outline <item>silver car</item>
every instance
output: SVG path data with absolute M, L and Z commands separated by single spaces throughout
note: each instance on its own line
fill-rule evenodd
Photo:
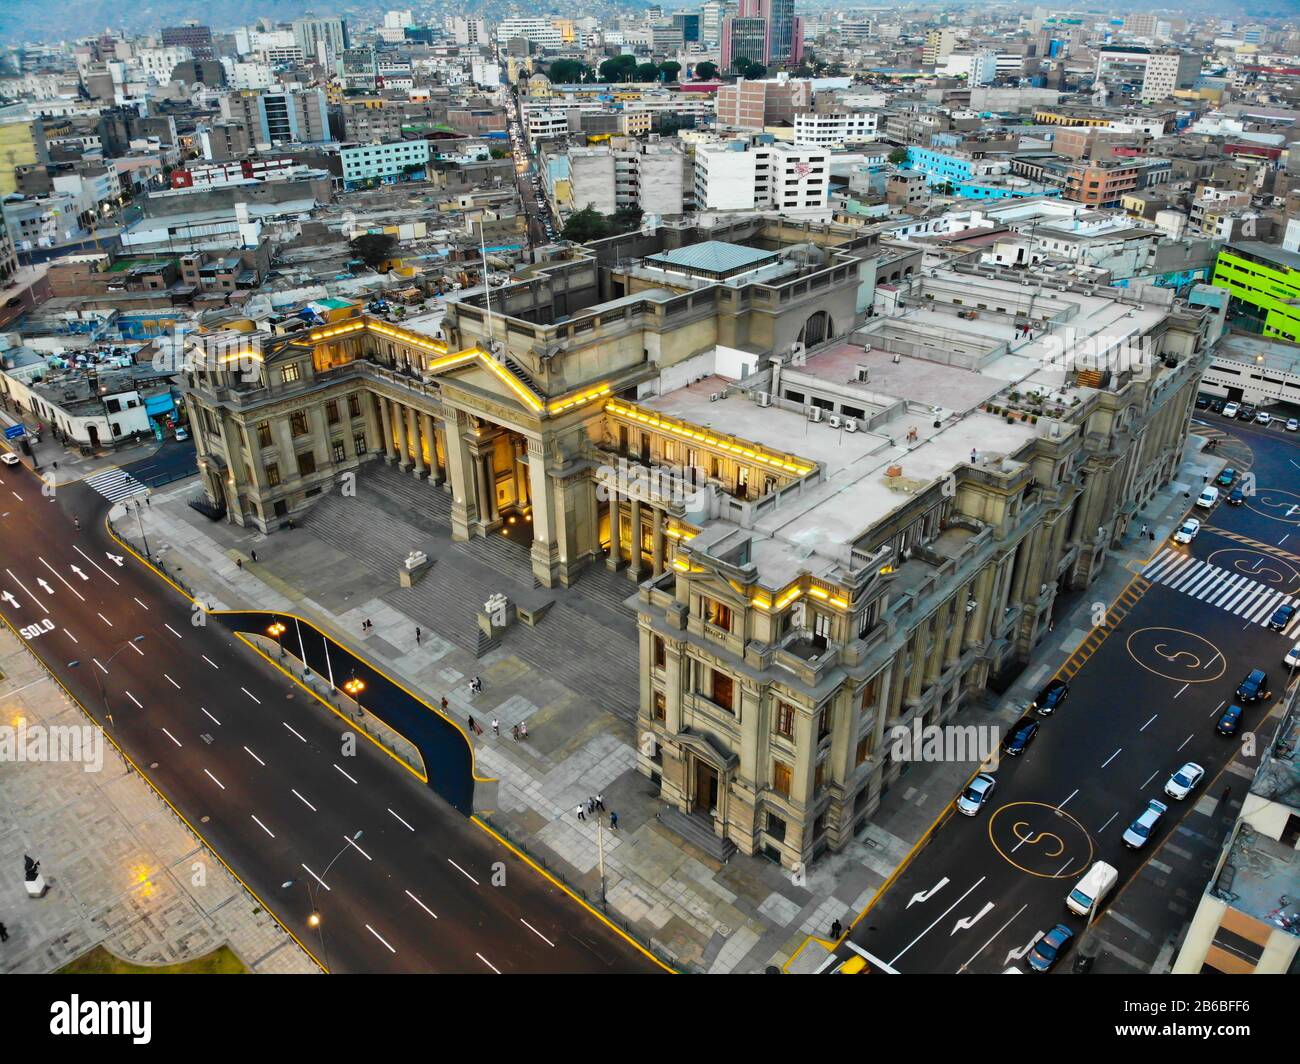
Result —
M 1142 848 L 1147 842 L 1167 809 L 1165 804 L 1157 800 L 1151 799 L 1142 814 L 1128 827 L 1121 838 L 1126 846 L 1136 849 Z
M 973 816 L 977 814 L 990 797 L 996 783 L 994 777 L 986 773 L 980 773 L 974 777 L 962 793 L 957 802 L 957 807 L 960 812 L 966 815 Z

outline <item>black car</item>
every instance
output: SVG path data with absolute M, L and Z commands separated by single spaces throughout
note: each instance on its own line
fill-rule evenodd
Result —
M 1225 400 L 1217 398 L 1212 398 L 1209 405 L 1211 411 L 1215 413 L 1221 413 L 1225 405 Z
M 1216 730 L 1221 735 L 1230 737 L 1236 734 L 1240 727 L 1243 714 L 1242 707 L 1230 704 L 1219 718 L 1216 724 Z
M 1029 708 L 1044 716 L 1050 715 L 1064 703 L 1069 691 L 1069 686 L 1065 681 L 1058 679 L 1053 679 L 1038 693 L 1030 704 Z
M 1040 726 L 1040 722 L 1036 718 L 1029 716 L 1024 716 L 1013 726 L 1004 738 L 1002 744 L 1002 752 L 1008 756 L 1017 756 L 1023 753 L 1035 736 Z
M 1196 409 L 1205 409 L 1209 408 L 1211 401 L 1209 397 L 1204 395 L 1198 395 L 1195 403 Z
M 1296 614 L 1298 608 L 1294 605 L 1287 604 L 1278 607 L 1267 622 L 1270 629 L 1280 632 L 1284 630 Z
M 1239 488 L 1234 488 L 1227 497 L 1226 502 L 1232 506 L 1240 506 L 1244 504 L 1245 498 L 1243 491 Z
M 1268 683 L 1265 671 L 1261 669 L 1256 669 L 1251 671 L 1236 689 L 1236 696 L 1242 703 L 1253 703 L 1269 697 Z
M 1244 405 L 1239 408 L 1237 415 L 1237 419 L 1242 420 L 1253 420 L 1258 408 L 1253 405 Z

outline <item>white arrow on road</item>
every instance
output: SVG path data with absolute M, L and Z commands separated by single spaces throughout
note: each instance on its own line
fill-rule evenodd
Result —
M 72 565 L 70 568 L 72 572 L 84 581 L 88 580 L 87 575 L 78 566 Z
M 927 901 L 950 881 L 948 877 L 943 877 L 932 887 L 925 891 L 918 892 L 911 897 L 906 908 L 910 908 L 914 903 Z
M 15 608 L 20 608 L 20 604 L 10 592 L 6 591 L 0 594 L 0 597 L 3 601 Z
M 1014 960 L 1018 961 L 1023 959 L 1028 953 L 1044 936 L 1045 932 L 1040 930 L 1034 936 L 1027 945 L 1019 949 L 1013 950 L 1008 953 L 1002 967 L 1006 967 Z
M 977 923 L 994 908 L 994 903 L 990 901 L 974 916 L 960 919 L 954 927 L 950 935 L 956 934 L 960 930 L 967 930 L 973 927 Z
M 120 567 L 123 565 L 123 556 L 119 555 L 115 555 L 109 552 L 106 552 L 107 558 L 115 564 Z
M 52 595 L 54 593 L 54 589 L 42 578 L 38 578 L 36 582 L 48 595 Z

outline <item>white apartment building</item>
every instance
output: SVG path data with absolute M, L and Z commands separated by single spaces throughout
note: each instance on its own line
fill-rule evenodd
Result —
M 825 113 L 812 112 L 796 114 L 794 120 L 794 144 L 803 145 L 832 148 L 855 142 L 868 142 L 876 139 L 878 126 L 878 113 L 873 111 Z
M 827 148 L 781 143 L 735 141 L 697 144 L 695 158 L 694 193 L 697 210 L 771 210 L 797 217 L 823 214 L 827 211 L 831 153 Z
M 233 62 L 225 60 L 229 87 L 238 90 L 253 90 L 274 87 L 277 83 L 272 64 L 265 62 Z
M 454 16 L 450 20 L 451 24 L 450 29 L 457 44 L 464 46 L 478 45 L 488 43 L 490 39 L 485 18 Z
M 129 64 L 132 69 L 152 78 L 159 83 L 166 83 L 171 80 L 171 75 L 176 66 L 193 58 L 193 54 L 190 48 L 181 46 L 146 48 L 136 51 Z
M 563 34 L 550 18 L 506 18 L 498 24 L 496 32 L 496 41 L 503 43 L 514 37 L 522 37 L 544 48 L 560 49 L 563 45 Z
M 1140 83 L 1140 98 L 1145 102 L 1155 102 L 1172 96 L 1175 90 L 1191 88 L 1200 74 L 1203 59 L 1200 55 L 1182 52 L 1175 49 L 1160 50 L 1137 46 L 1102 46 L 1098 51 L 1095 80 L 1104 82 L 1108 87 L 1125 84 Z
M 525 118 L 529 142 L 534 144 L 541 140 L 553 137 L 566 136 L 570 130 L 568 109 L 549 109 L 526 109 Z
M 969 86 L 992 84 L 997 75 L 997 54 L 990 50 L 978 50 L 970 52 L 953 52 L 945 58 L 941 73 L 947 77 L 965 77 Z

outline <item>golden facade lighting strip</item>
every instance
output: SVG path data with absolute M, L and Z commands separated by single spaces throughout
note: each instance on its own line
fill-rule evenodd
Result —
M 710 447 L 744 457 L 766 466 L 799 476 L 812 472 L 817 466 L 794 455 L 786 456 L 765 450 L 758 445 L 732 437 L 723 438 L 687 427 L 687 423 L 676 424 L 661 416 L 647 413 L 634 406 L 615 400 L 609 400 L 604 407 L 606 411 L 644 424 L 678 438 L 695 441 Z
M 520 400 L 527 407 L 535 412 L 542 412 L 544 403 L 503 366 L 498 363 L 487 353 L 474 348 L 472 353 L 477 356 L 480 362 L 509 388 Z
M 597 388 L 553 401 L 548 407 L 548 413 L 557 414 L 587 403 L 593 400 L 609 395 L 611 389 L 607 384 Z

